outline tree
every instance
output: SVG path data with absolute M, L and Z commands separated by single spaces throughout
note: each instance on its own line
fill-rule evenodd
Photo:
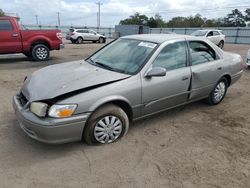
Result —
M 245 17 L 238 9 L 234 9 L 233 11 L 232 9 L 232 13 L 228 14 L 226 18 L 225 17 L 225 22 L 226 26 L 231 27 L 245 27 L 246 25 L 245 21 Z
M 155 15 L 154 17 L 150 17 L 147 24 L 149 27 L 154 28 L 165 27 L 166 25 L 166 24 L 163 19 L 159 14 L 155 14 Z
M 1 8 L 0 11 L 0 17 L 6 16 L 5 15 L 5 14 L 3 10 Z
M 148 17 L 145 15 L 141 14 L 137 12 L 138 13 L 136 13 L 133 15 L 132 15 L 128 18 L 120 21 L 120 24 L 123 25 L 147 25 L 148 21 Z
M 247 8 L 245 11 L 246 14 L 245 19 L 246 21 L 250 21 L 250 8 Z

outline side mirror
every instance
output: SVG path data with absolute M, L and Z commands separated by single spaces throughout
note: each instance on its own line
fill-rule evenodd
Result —
M 148 78 L 153 77 L 162 77 L 166 75 L 166 69 L 161 67 L 153 67 L 151 70 L 146 73 L 146 77 Z

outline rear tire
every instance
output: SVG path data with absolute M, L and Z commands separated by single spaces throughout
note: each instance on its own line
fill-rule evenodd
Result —
M 80 44 L 84 41 L 82 37 L 78 37 L 77 39 L 77 43 Z
M 49 58 L 50 54 L 50 50 L 49 49 L 46 45 L 42 44 L 36 44 L 32 49 L 32 56 L 34 60 L 39 61 L 45 61 Z
M 115 105 L 109 104 L 102 107 L 101 107 L 94 112 L 89 119 L 86 125 L 83 133 L 83 137 L 87 144 L 104 144 L 111 143 L 116 141 L 127 133 L 129 126 L 129 120 L 127 114 L 119 107 Z
M 219 80 L 214 88 L 207 99 L 204 101 L 210 105 L 216 105 L 220 103 L 224 98 L 227 92 L 228 84 L 228 82 L 226 78 L 224 77 Z

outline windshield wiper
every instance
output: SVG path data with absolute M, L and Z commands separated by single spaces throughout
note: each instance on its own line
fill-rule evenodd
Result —
M 96 65 L 100 66 L 106 69 L 113 70 L 117 70 L 103 63 L 97 61 L 93 63 L 98 64 Z M 93 60 L 92 59 L 92 61 L 93 61 Z

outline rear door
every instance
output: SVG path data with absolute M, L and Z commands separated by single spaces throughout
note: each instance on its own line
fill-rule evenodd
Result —
M 178 41 L 166 45 L 160 52 L 152 64 L 150 68 L 155 67 L 161 67 L 166 69 L 167 71 L 166 75 L 162 77 L 156 77 L 146 78 L 145 75 L 142 75 L 142 101 L 144 105 L 142 112 L 143 115 L 151 114 L 186 102 L 188 97 L 190 83 L 191 73 L 190 67 L 187 66 L 187 56 L 186 49 L 187 49 L 185 41 Z
M 22 45 L 20 33 L 19 31 L 16 31 L 13 25 L 10 20 L 6 19 L 0 19 L 0 54 L 9 53 L 18 53 L 22 52 Z
M 191 90 L 190 100 L 201 98 L 208 96 L 210 92 L 211 92 L 215 85 L 222 75 L 224 70 L 222 65 L 223 63 L 219 56 L 217 55 L 215 51 L 210 45 L 203 41 L 189 41 L 189 49 L 192 75 Z

